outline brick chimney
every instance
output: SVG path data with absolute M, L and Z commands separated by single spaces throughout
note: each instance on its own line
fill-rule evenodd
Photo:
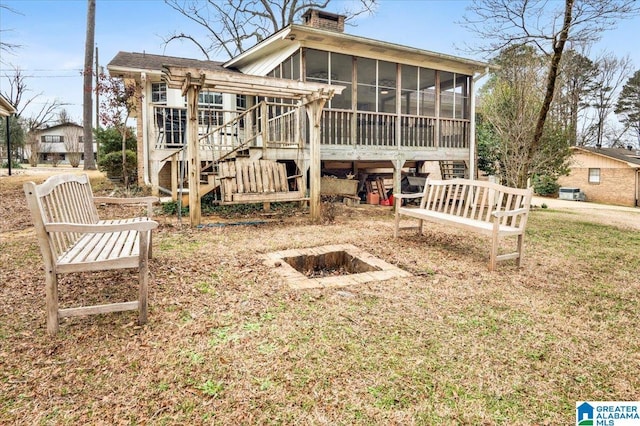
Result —
M 315 28 L 333 31 L 343 33 L 344 29 L 345 16 L 314 9 L 308 9 L 302 16 L 303 24 Z

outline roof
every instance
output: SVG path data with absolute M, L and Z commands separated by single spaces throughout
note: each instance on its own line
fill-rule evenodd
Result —
M 574 149 L 588 152 L 592 154 L 598 155 L 625 162 L 631 167 L 640 168 L 640 150 L 636 149 L 612 148 L 581 147 L 574 147 Z
M 46 132 L 55 130 L 61 128 L 68 127 L 72 127 L 83 128 L 82 126 L 76 123 L 71 122 L 67 122 L 65 123 L 61 123 L 42 128 L 38 129 L 37 128 L 37 132 Z
M 189 68 L 196 68 L 204 70 L 234 72 L 236 71 L 222 67 L 222 62 L 193 59 L 143 53 L 133 52 L 127 52 L 119 51 L 116 55 L 109 63 L 107 67 L 112 74 L 137 72 L 150 72 L 161 73 L 163 66 L 173 66 Z
M 0 95 L 0 116 L 2 117 L 9 116 L 16 113 L 16 109 L 13 106 L 4 96 Z
M 248 73 L 261 72 L 252 69 L 254 64 L 263 58 L 276 55 L 280 52 L 292 52 L 301 47 L 308 47 L 317 49 L 397 62 L 472 75 L 483 72 L 491 65 L 487 63 L 435 52 L 333 31 L 315 28 L 307 25 L 290 24 L 234 58 L 224 63 L 224 67 L 233 67 Z

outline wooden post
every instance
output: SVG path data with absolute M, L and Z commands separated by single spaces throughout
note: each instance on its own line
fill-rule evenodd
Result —
M 326 98 L 317 98 L 308 103 L 306 109 L 310 124 L 311 133 L 310 137 L 310 211 L 311 220 L 315 222 L 319 221 L 320 217 L 321 161 L 320 153 L 321 131 L 320 123 L 322 115 L 322 110 L 326 101 Z
M 470 122 L 468 138 L 469 150 L 469 179 L 473 181 L 476 177 L 476 139 L 475 134 L 476 130 L 475 115 L 476 104 L 475 106 L 474 79 L 470 77 L 470 86 L 469 90 L 470 102 L 470 109 L 469 114 Z
M 399 158 L 392 161 L 394 169 L 393 180 L 393 194 L 401 193 L 402 169 L 406 161 L 404 158 Z M 396 201 L 394 197 L 394 203 L 400 201 Z
M 186 91 L 187 105 L 187 124 L 186 131 L 189 181 L 189 203 L 190 225 L 196 226 L 201 224 L 201 203 L 199 190 L 200 172 L 199 146 L 197 113 L 198 109 L 198 94 L 200 89 L 199 85 L 191 84 L 187 81 Z

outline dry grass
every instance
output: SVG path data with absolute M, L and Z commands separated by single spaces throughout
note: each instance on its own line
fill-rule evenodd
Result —
M 42 263 L 20 188 L 3 178 L 0 182 L 2 224 L 0 238 L 0 423 L 7 424 L 423 424 L 506 424 L 572 424 L 576 400 L 640 400 L 640 259 L 637 254 L 640 238 L 637 230 L 592 223 L 579 216 L 545 210 L 532 211 L 523 269 L 506 262 L 494 273 L 487 272 L 488 240 L 437 226 L 423 236 L 405 230 L 399 240 L 393 240 L 390 210 L 382 207 L 335 208 L 332 225 L 308 225 L 305 215 L 269 216 L 265 225 L 183 228 L 167 217 L 154 239 L 149 324 L 138 328 L 133 312 L 64 320 L 56 338 L 46 336 Z M 352 244 L 413 273 L 414 277 L 338 289 L 291 291 L 259 258 L 269 251 L 344 243 Z M 99 298 L 122 299 L 135 294 L 135 274 L 111 273 L 66 276 L 60 290 L 64 304 Z

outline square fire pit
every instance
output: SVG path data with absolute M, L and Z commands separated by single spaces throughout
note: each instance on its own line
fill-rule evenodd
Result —
M 265 264 L 274 268 L 288 283 L 291 288 L 296 289 L 332 287 L 340 287 L 375 281 L 380 281 L 400 277 L 410 277 L 410 273 L 394 266 L 350 244 L 330 245 L 304 249 L 294 249 L 270 253 L 265 256 Z

